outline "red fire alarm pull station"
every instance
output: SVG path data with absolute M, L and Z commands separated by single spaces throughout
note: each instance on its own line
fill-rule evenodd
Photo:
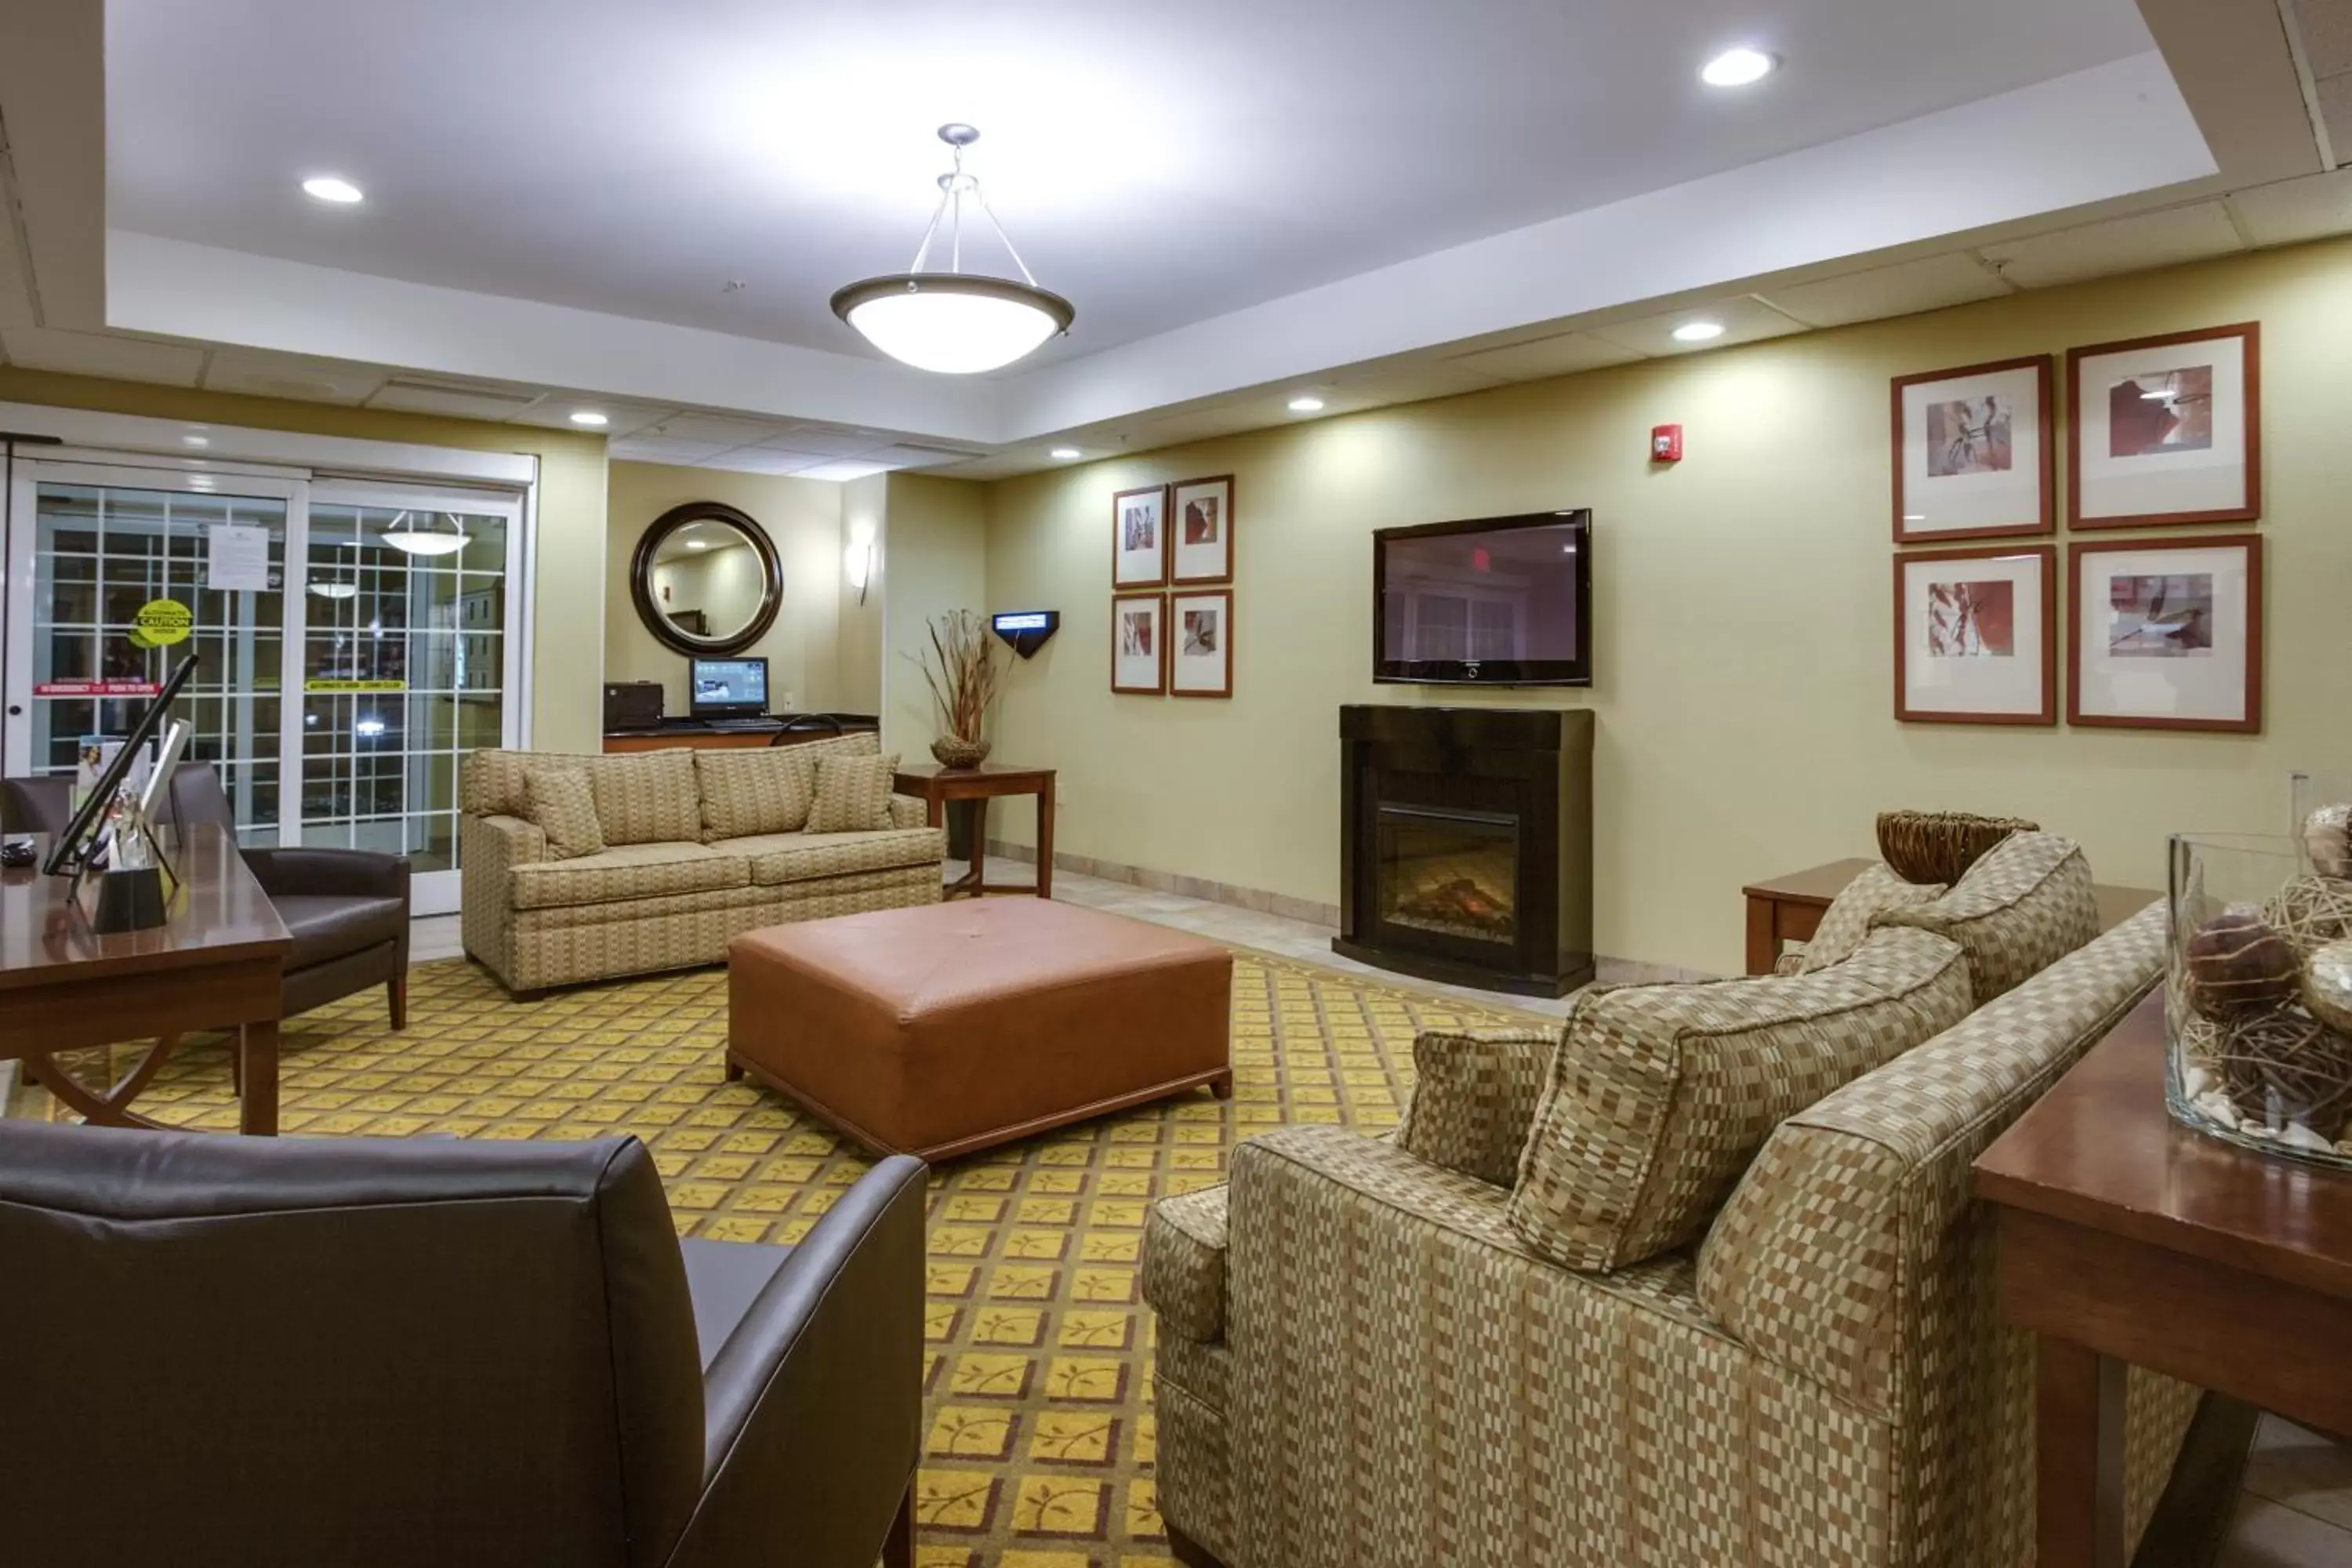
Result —
M 1651 433 L 1651 456 L 1653 461 L 1669 463 L 1679 462 L 1684 457 L 1683 430 L 1680 425 L 1663 425 L 1654 427 Z

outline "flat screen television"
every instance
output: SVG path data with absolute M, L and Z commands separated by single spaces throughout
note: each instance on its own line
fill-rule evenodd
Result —
M 1383 530 L 1374 533 L 1375 680 L 1385 683 L 1591 686 L 1591 514 L 1580 509 Z
M 768 712 L 768 661 L 763 658 L 714 659 L 696 658 L 690 661 L 690 716 L 697 719 L 765 717 Z

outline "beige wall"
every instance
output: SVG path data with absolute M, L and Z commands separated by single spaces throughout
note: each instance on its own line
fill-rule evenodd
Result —
M 535 746 L 554 750 L 593 750 L 601 729 L 602 617 L 572 613 L 572 606 L 598 604 L 603 597 L 606 502 L 604 438 L 577 433 L 102 380 L 0 366 L 0 400 L 301 433 L 531 455 L 540 460 L 532 732 Z
M 856 691 L 841 679 L 842 485 L 830 482 L 618 461 L 610 464 L 608 570 L 603 592 L 607 680 L 656 679 L 664 685 L 666 710 L 675 716 L 688 711 L 687 658 L 661 645 L 638 619 L 628 591 L 631 559 L 645 531 L 660 514 L 688 501 L 716 500 L 748 513 L 769 533 L 780 555 L 784 582 L 782 607 L 769 632 L 743 654 L 770 660 L 770 700 L 774 709 L 872 710 L 872 703 L 847 700 Z M 675 606 L 695 608 L 688 597 L 709 602 L 713 628 L 723 625 L 736 597 L 734 568 L 753 559 L 748 551 L 730 548 L 679 563 Z
M 940 733 L 936 708 L 916 659 L 928 645 L 930 620 L 958 608 L 985 613 L 989 591 L 985 489 L 975 483 L 918 475 L 892 474 L 887 476 L 883 535 L 884 640 L 881 675 L 883 748 L 913 762 L 929 758 L 929 742 Z
M 1299 426 L 1010 480 L 989 487 L 988 607 L 1058 607 L 1063 630 L 1041 656 L 1014 668 L 997 737 L 1000 754 L 1063 770 L 1063 849 L 1330 902 L 1339 897 L 1339 706 L 1370 701 L 1588 706 L 1596 710 L 1597 945 L 1609 955 L 1732 973 L 1740 967 L 1743 881 L 1872 848 L 1874 814 L 1898 805 L 2019 814 L 2082 840 L 2102 880 L 2160 886 L 2165 835 L 2179 828 L 2273 830 L 2284 824 L 2289 770 L 2352 771 L 2352 453 L 2345 367 L 2352 364 L 2352 243 L 2328 243 Z M 2252 318 L 2263 323 L 2269 721 L 2262 737 L 1898 725 L 1892 719 L 1888 377 Z M 1587 694 L 1375 687 L 1370 678 L 1371 529 L 1570 505 L 1596 510 L 1596 686 Z M 1118 489 L 1229 470 L 1236 477 L 1236 693 L 1229 703 L 1112 696 L 1108 689 L 1108 498 Z M 1646 431 L 1663 422 L 1685 426 L 1688 459 L 1671 468 L 1646 461 Z

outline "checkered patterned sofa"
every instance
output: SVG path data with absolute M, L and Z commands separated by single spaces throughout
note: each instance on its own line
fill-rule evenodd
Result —
M 1585 993 L 1561 1034 L 1425 1034 L 1416 1044 L 1417 1083 L 1402 1126 L 1378 1140 L 1320 1125 L 1286 1128 L 1240 1145 L 1226 1185 L 1160 1201 L 1149 1220 L 1141 1274 L 1156 1322 L 1157 1500 L 1181 1557 L 1244 1568 L 1508 1568 L 1534 1563 L 1602 1568 L 2024 1568 L 2032 1562 L 2032 1340 L 1998 1322 L 1990 1216 L 1969 1194 L 1970 1161 L 2156 984 L 2161 967 L 2162 905 L 2097 938 L 2088 869 L 2071 843 L 2036 834 L 2011 841 L 1937 901 L 1876 913 L 1853 954 L 1812 974 Z M 2169 1473 L 2199 1391 L 2135 1369 L 2128 1391 L 2127 1515 L 2135 1543 Z
M 730 938 L 752 929 L 805 920 L 940 901 L 945 834 L 927 826 L 923 802 L 890 795 L 887 829 L 823 833 L 805 832 L 815 763 L 825 755 L 876 756 L 880 748 L 874 733 L 859 733 L 784 748 L 585 755 L 488 749 L 469 754 L 460 775 L 463 947 L 514 992 L 722 963 Z M 584 772 L 606 848 L 567 858 L 551 855 L 547 833 L 528 818 L 527 777 L 540 768 Z

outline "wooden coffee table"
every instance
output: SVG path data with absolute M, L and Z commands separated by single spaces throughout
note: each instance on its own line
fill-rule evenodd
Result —
M 2159 992 L 2125 1019 L 1975 1162 L 1975 1189 L 1997 1212 L 2000 1305 L 2005 1320 L 2037 1333 L 2037 1525 L 2040 1568 L 2122 1568 L 2123 1557 L 2123 1424 L 2126 1363 L 2242 1399 L 2324 1431 L 2352 1435 L 2352 1174 L 2242 1150 L 2173 1122 L 2165 1110 L 2165 1033 Z
M 1746 886 L 1746 972 L 1751 975 L 1771 974 L 1784 942 L 1811 941 L 1828 907 L 1839 892 L 1874 861 L 1856 857 Z M 2098 885 L 2094 888 L 2102 931 L 2111 930 L 2163 896 L 2155 891 L 2126 887 Z

